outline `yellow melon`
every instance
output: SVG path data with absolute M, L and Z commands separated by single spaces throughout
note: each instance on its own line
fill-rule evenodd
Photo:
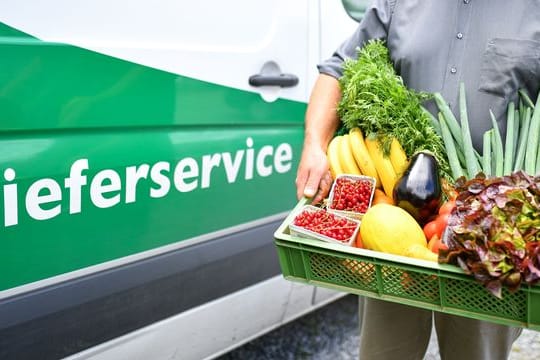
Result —
M 384 203 L 379 203 L 369 208 L 362 219 L 360 231 L 364 247 L 369 249 L 392 254 L 427 259 L 436 261 L 436 257 L 426 256 L 427 252 L 420 251 L 424 248 L 428 251 L 426 239 L 421 227 L 413 217 L 406 211 L 400 207 Z

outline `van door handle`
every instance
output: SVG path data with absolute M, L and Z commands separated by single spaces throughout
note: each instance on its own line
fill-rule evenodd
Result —
M 273 86 L 288 87 L 292 87 L 297 85 L 299 80 L 297 76 L 292 74 L 287 74 L 283 73 L 278 75 L 270 75 L 256 74 L 249 77 L 249 84 L 256 87 L 265 86 Z

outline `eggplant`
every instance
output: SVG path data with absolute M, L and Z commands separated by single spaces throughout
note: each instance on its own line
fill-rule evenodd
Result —
M 395 204 L 410 213 L 422 227 L 436 215 L 442 200 L 442 188 L 438 170 L 438 162 L 432 154 L 426 151 L 420 151 L 413 155 L 405 171 L 395 184 L 393 192 L 393 197 Z

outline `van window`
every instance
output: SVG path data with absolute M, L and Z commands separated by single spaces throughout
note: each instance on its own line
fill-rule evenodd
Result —
M 369 0 L 342 0 L 342 3 L 348 15 L 355 20 L 359 22 L 362 18 L 364 14 L 369 3 Z

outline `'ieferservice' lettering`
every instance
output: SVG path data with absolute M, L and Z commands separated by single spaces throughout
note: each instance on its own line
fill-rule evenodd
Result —
M 227 152 L 203 155 L 201 158 L 185 157 L 174 163 L 159 161 L 153 164 L 142 164 L 125 167 L 122 176 L 114 169 L 103 169 L 92 175 L 90 160 L 85 158 L 75 160 L 71 165 L 68 176 L 62 183 L 50 178 L 45 178 L 34 181 L 25 191 L 18 188 L 16 169 L 7 167 L 3 172 L 4 183 L 2 187 L 4 207 L 4 227 L 16 226 L 24 212 L 18 207 L 19 197 L 24 197 L 24 210 L 30 218 L 41 221 L 51 219 L 67 211 L 62 208 L 63 196 L 69 196 L 69 214 L 77 214 L 83 211 L 82 203 L 83 194 L 88 194 L 92 204 L 99 208 L 111 208 L 123 202 L 127 204 L 137 202 L 137 188 L 140 183 L 148 181 L 150 186 L 148 195 L 152 198 L 162 198 L 170 193 L 172 186 L 179 192 L 183 193 L 211 187 L 213 174 L 224 171 L 228 183 L 234 183 L 240 179 L 251 180 L 256 176 L 266 177 L 275 173 L 285 173 L 291 170 L 293 153 L 291 145 L 283 142 L 277 146 L 264 145 L 257 152 L 253 147 L 253 138 L 246 138 L 246 148 L 233 153 Z M 240 175 L 242 167 L 244 171 Z

